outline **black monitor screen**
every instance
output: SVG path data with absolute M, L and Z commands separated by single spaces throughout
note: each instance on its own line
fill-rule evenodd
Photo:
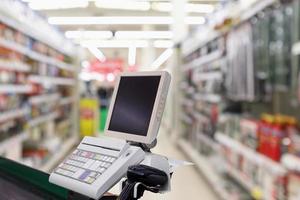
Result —
M 108 130 L 143 136 L 147 135 L 149 125 L 158 89 L 161 76 L 133 76 L 131 77 L 121 77 L 116 97 L 114 106 L 111 117 L 109 126 Z

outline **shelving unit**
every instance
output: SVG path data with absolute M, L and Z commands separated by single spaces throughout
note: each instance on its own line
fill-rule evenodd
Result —
M 254 163 L 258 165 L 266 168 L 266 169 L 271 171 L 271 172 L 276 174 L 283 175 L 287 172 L 285 168 L 281 164 L 276 162 L 265 156 L 260 154 L 257 152 L 247 147 L 235 140 L 221 133 L 217 133 L 216 138 L 217 141 L 221 144 L 225 146 L 230 148 L 233 151 L 237 152 L 237 153 L 242 155 L 246 158 L 250 160 Z
M 285 155 L 284 155 L 281 162 L 282 162 L 282 163 L 288 170 L 293 171 L 299 173 L 300 171 L 300 158 L 295 156 L 296 155 L 287 154 Z
M 1 84 L 0 87 L 0 94 L 7 93 L 23 94 L 30 93 L 32 90 L 33 89 L 32 85 L 28 84 L 29 85 L 24 85 L 8 84 Z
M 190 158 L 197 166 L 201 173 L 208 176 L 213 173 L 217 175 L 220 181 L 224 181 L 224 175 L 211 167 L 201 167 L 206 165 L 211 154 L 222 155 L 225 168 L 223 173 L 228 175 L 232 180 L 242 186 L 244 194 L 249 195 L 253 198 L 268 199 L 272 198 L 287 199 L 286 192 L 287 188 L 285 180 L 289 176 L 289 172 L 299 172 L 300 159 L 294 155 L 284 155 L 279 162 L 280 155 L 271 155 L 262 151 L 258 147 L 260 139 L 258 135 L 247 135 L 246 131 L 240 132 L 240 121 L 234 122 L 234 117 L 224 127 L 223 116 L 228 115 L 239 115 L 239 119 L 252 119 L 259 123 L 260 115 L 265 112 L 270 113 L 281 113 L 291 116 L 300 116 L 291 114 L 296 105 L 287 112 L 282 112 L 278 108 L 282 103 L 291 104 L 289 99 L 283 98 L 276 93 L 278 86 L 268 80 L 266 74 L 256 72 L 265 66 L 270 71 L 269 65 L 275 68 L 275 66 L 257 61 L 265 55 L 255 55 L 261 53 L 254 51 L 259 50 L 266 53 L 260 45 L 270 46 L 258 42 L 270 40 L 273 29 L 265 30 L 261 27 L 266 27 L 270 21 L 266 20 L 266 15 L 273 17 L 282 11 L 280 16 L 285 19 L 285 9 L 290 10 L 296 5 L 291 5 L 287 2 L 280 2 L 276 0 L 262 0 L 242 3 L 233 3 L 224 8 L 229 15 L 221 15 L 206 27 L 199 28 L 181 44 L 181 68 L 177 70 L 183 77 L 178 84 L 183 95 L 180 99 L 178 121 L 182 121 L 180 133 L 176 136 L 183 138 L 179 141 L 179 146 Z M 292 38 L 292 52 L 294 56 L 300 54 L 300 43 L 293 40 L 300 38 Z M 292 37 L 285 34 L 285 39 L 277 38 L 273 43 Z M 276 88 L 271 91 L 274 96 L 267 96 L 271 87 Z M 295 11 L 299 21 L 299 7 Z M 263 38 L 262 34 L 268 34 L 270 38 Z M 219 183 L 213 183 L 213 187 L 219 187 Z M 270 77 L 274 79 L 281 80 L 282 77 Z M 296 94 L 284 93 L 289 97 Z M 212 184 L 214 178 L 207 178 Z M 253 49 L 253 54 L 249 54 L 249 49 Z M 257 24 L 261 20 L 266 24 Z M 298 72 L 298 65 L 293 72 Z M 282 25 L 283 29 L 290 27 Z M 247 39 L 250 44 L 244 43 Z M 238 94 L 241 90 L 246 92 Z M 255 77 L 250 79 L 244 77 Z M 246 62 L 237 62 L 241 60 Z M 240 84 L 245 81 L 244 85 Z M 230 73 L 233 71 L 238 73 Z M 245 142 L 249 139 L 249 143 Z
M 12 70 L 16 71 L 25 72 L 31 71 L 30 70 L 31 67 L 27 64 L 20 62 L 15 62 L 4 60 L 0 60 L 0 69 Z
M 49 122 L 47 121 L 52 121 L 58 117 L 58 113 L 56 112 L 55 112 L 42 116 L 35 118 L 29 121 L 28 124 L 29 127 L 33 127 L 38 125 L 42 123 Z
M 9 138 L 5 140 L 0 143 L 0 155 L 4 152 L 9 150 L 12 146 L 13 143 L 20 143 L 24 141 L 27 137 L 28 136 L 26 132 L 21 132 L 23 133 L 20 133 Z
M 11 140 L 18 143 L 21 152 L 19 156 L 18 161 L 27 163 L 46 172 L 50 170 L 69 152 L 78 141 L 79 137 L 79 133 L 77 129 L 78 112 L 77 97 L 78 92 L 77 77 L 77 48 L 69 41 L 55 28 L 48 24 L 48 22 L 22 3 L 16 1 L 2 0 L 0 10 L 0 22 L 4 27 L 1 33 L 0 40 L 0 46 L 6 54 L 0 60 L 0 71 L 19 77 L 10 80 L 0 85 L 0 97 L 4 98 L 12 98 L 20 108 L 5 111 L 0 114 L 0 127 L 4 123 L 13 121 L 24 129 L 22 133 L 17 133 L 0 142 L 0 150 L 6 146 Z M 54 138 L 58 140 L 54 143 L 59 146 L 55 154 L 43 143 Z M 33 154 L 40 151 L 45 152 L 45 155 L 37 160 L 36 156 L 30 157 Z M 61 135 L 58 130 L 64 130 Z M 13 5 L 15 9 L 10 9 Z M 18 55 L 16 56 L 6 56 L 8 55 Z
M 194 149 L 189 143 L 183 139 L 178 140 L 178 145 L 182 150 L 191 160 L 207 180 L 212 187 L 212 188 L 218 196 L 220 198 L 224 200 L 226 200 L 231 199 L 229 193 L 224 189 L 224 185 L 223 178 L 218 175 L 208 161 L 206 157 L 202 156 L 196 151 Z
M 53 93 L 55 94 L 45 94 L 34 96 L 29 98 L 29 102 L 32 104 L 38 104 L 48 102 L 55 101 L 59 99 L 60 97 L 61 96 L 57 93 Z
M 28 79 L 33 82 L 47 85 L 74 85 L 75 83 L 75 79 L 67 78 L 62 78 L 46 76 L 40 76 L 31 75 Z
M 38 168 L 45 172 L 48 172 L 52 170 L 57 164 L 58 163 L 64 158 L 66 154 L 68 154 L 73 147 L 78 143 L 78 137 L 74 136 L 75 137 L 70 138 L 66 141 L 63 144 L 59 150 L 55 153 L 54 154 L 46 163 L 39 167 Z
M 28 107 L 23 107 L 25 108 L 12 109 L 14 110 L 7 111 L 0 114 L 0 123 L 5 121 L 14 119 L 15 118 L 24 116 L 29 114 L 30 110 Z

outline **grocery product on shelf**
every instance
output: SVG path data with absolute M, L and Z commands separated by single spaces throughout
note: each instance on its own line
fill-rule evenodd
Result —
M 68 150 L 61 151 L 63 142 L 69 141 L 68 148 L 75 144 L 78 134 L 75 129 L 76 112 L 74 112 L 76 100 L 75 97 L 76 88 L 75 84 L 76 76 L 76 67 L 72 63 L 73 58 L 66 50 L 67 45 L 59 47 L 57 41 L 64 37 L 56 35 L 46 22 L 42 25 L 41 19 L 30 10 L 22 4 L 17 8 L 25 11 L 18 13 L 14 11 L 3 11 L 2 8 L 11 4 L 11 1 L 3 1 L 2 3 L 0 18 L 0 124 L 0 147 L 15 136 L 24 134 L 27 136 L 16 140 L 19 144 L 20 156 L 10 156 L 40 169 L 45 170 L 50 170 L 55 164 L 54 160 L 61 159 L 61 154 Z M 29 18 L 35 17 L 39 21 L 41 30 L 34 32 L 22 23 Z M 47 29 L 47 32 L 53 32 L 52 37 L 47 38 L 41 37 L 42 27 Z M 10 151 L 9 146 L 3 145 L 4 156 Z M 18 21 L 19 17 L 14 18 L 11 16 L 23 15 L 22 22 Z M 24 13 L 31 13 L 30 17 Z M 54 41 L 49 43 L 49 38 Z M 12 12 L 8 15 L 4 15 L 8 12 Z
M 299 39 L 299 13 L 300 3 L 296 0 L 275 2 L 270 0 L 256 1 L 247 9 L 241 8 L 238 14 L 234 13 L 223 16 L 223 20 L 218 19 L 214 26 L 208 26 L 206 31 L 202 28 L 185 41 L 182 46 L 182 72 L 184 76 L 180 86 L 184 95 L 180 106 L 182 113 L 181 118 L 183 123 L 182 128 L 184 141 L 191 145 L 201 158 L 206 159 L 210 162 L 210 157 L 221 157 L 226 166 L 223 172 L 240 184 L 253 199 L 275 199 L 282 200 L 295 199 L 297 194 L 294 186 L 298 184 L 296 174 L 300 171 L 296 164 L 300 164 L 299 143 L 299 104 L 294 101 L 300 93 L 296 90 L 299 79 L 299 58 L 296 50 Z M 223 52 L 219 58 L 214 52 Z M 222 67 L 216 67 L 223 61 Z M 217 42 L 223 40 L 222 46 Z M 215 173 L 220 174 L 217 170 L 213 169 Z M 236 11 L 236 7 L 231 10 Z M 225 23 L 227 19 L 229 23 Z

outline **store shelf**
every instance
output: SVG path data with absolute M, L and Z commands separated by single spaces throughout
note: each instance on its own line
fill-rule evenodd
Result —
M 185 114 L 184 113 L 181 117 L 181 120 L 186 123 L 188 124 L 192 124 L 193 120 L 188 116 Z
M 31 85 L 23 85 L 19 84 L 21 85 L 13 84 L 1 84 L 0 87 L 0 94 L 5 93 L 11 94 L 18 93 L 30 93 L 32 90 L 33 89 Z
M 251 161 L 257 165 L 262 167 L 276 175 L 283 175 L 287 172 L 283 165 L 274 161 L 263 155 L 245 146 L 239 142 L 221 133 L 217 133 L 216 136 L 216 140 L 221 144 L 229 148 L 233 151 L 244 156 L 244 157 L 250 161 Z
M 178 145 L 182 150 L 192 161 L 201 172 L 203 175 L 207 180 L 212 187 L 212 188 L 215 192 L 221 199 L 226 200 L 231 199 L 230 196 L 221 184 L 222 182 L 222 177 L 219 176 L 217 172 L 213 170 L 213 168 L 205 157 L 201 156 L 188 142 L 183 139 L 178 140 Z
M 58 117 L 58 113 L 56 112 L 54 112 L 52 113 L 38 117 L 33 119 L 28 122 L 28 126 L 31 127 L 39 125 L 39 124 L 53 120 Z
M 194 96 L 193 96 L 195 100 L 199 100 L 206 101 L 212 103 L 220 103 L 222 99 L 222 97 L 218 94 L 194 94 Z
M 243 174 L 234 168 L 227 165 L 226 168 L 228 174 L 240 184 L 242 184 L 240 185 L 250 193 L 248 194 L 256 194 L 256 196 L 259 192 L 259 196 L 265 196 L 261 187 L 256 185 L 252 183 L 252 180 L 248 178 Z
M 198 36 L 202 36 L 201 38 L 195 37 L 196 38 L 191 38 L 187 40 L 183 43 L 182 52 L 183 56 L 187 56 L 188 55 L 199 48 L 203 46 L 209 42 L 214 40 L 223 35 L 223 32 L 219 32 L 214 30 L 210 30 L 202 34 L 194 34 Z
M 199 29 L 200 32 L 194 34 L 196 37 L 191 38 L 186 40 L 183 44 L 182 51 L 183 56 L 186 56 L 190 54 L 197 49 L 214 40 L 221 36 L 226 34 L 231 28 L 227 29 L 222 30 L 224 31 L 216 31 L 212 29 L 209 30 L 203 33 L 203 29 Z M 235 22 L 234 26 L 237 26 L 246 21 L 250 19 L 258 13 L 277 2 L 280 2 L 277 0 L 257 0 L 254 4 L 249 7 L 240 8 L 240 13 L 236 16 L 240 16 L 236 23 Z M 199 35 L 204 35 L 200 38 L 199 39 Z M 230 11 L 227 12 L 230 13 Z
M 199 112 L 195 111 L 193 113 L 194 118 L 200 121 L 209 121 L 210 120 L 209 117 Z
M 36 83 L 47 85 L 74 85 L 75 83 L 75 79 L 67 78 L 62 78 L 56 77 L 44 76 L 32 75 L 28 77 L 29 81 Z
M 50 46 L 55 49 L 57 49 L 62 52 L 69 55 L 69 56 L 73 56 L 75 52 L 75 46 L 69 41 L 64 38 L 63 33 L 54 27 L 48 24 L 46 19 L 35 12 L 22 2 L 7 0 L 1 0 L 0 15 L 0 21 L 17 30 L 29 36 Z M 14 7 L 14 9 L 11 8 Z
M 213 139 L 202 133 L 198 133 L 196 136 L 198 139 L 207 145 L 215 151 L 218 152 L 220 148 L 220 145 L 215 141 Z
M 5 121 L 20 117 L 25 116 L 23 115 L 29 114 L 30 111 L 28 107 L 24 107 L 26 108 L 14 109 L 9 111 L 3 112 L 0 114 L 0 123 Z
M 49 64 L 60 68 L 63 69 L 71 71 L 75 71 L 77 69 L 71 65 L 70 65 L 58 60 L 51 57 L 46 56 L 40 53 L 38 53 L 27 48 L 13 41 L 5 40 L 7 39 L 0 38 L 0 46 L 7 48 L 25 55 L 31 58 L 32 59 L 40 62 Z
M 286 154 L 286 156 L 285 154 L 281 160 L 282 164 L 289 170 L 294 171 L 299 173 L 300 171 L 300 157 L 298 157 L 294 155 L 290 154 Z
M 222 74 L 221 71 L 214 71 L 210 72 L 205 72 L 197 73 L 197 74 L 193 76 L 193 80 L 194 82 L 203 81 L 207 81 L 211 80 L 220 79 L 222 78 Z
M 11 148 L 12 148 L 12 144 L 19 143 L 20 143 L 26 139 L 27 138 L 27 134 L 26 132 L 22 132 L 22 133 L 15 135 L 7 139 L 4 139 L 6 140 L 0 142 L 0 154 L 1 154 L 7 150 Z
M 194 106 L 194 102 L 192 100 L 185 98 L 182 100 L 182 105 L 187 107 L 191 107 Z
M 47 173 L 49 173 L 52 169 L 56 167 L 57 163 L 58 165 L 60 161 L 63 160 L 72 149 L 74 146 L 78 144 L 78 138 L 75 136 L 73 136 L 73 137 L 62 143 L 61 148 L 57 150 L 49 160 L 39 168 L 41 170 Z
M 52 102 L 58 100 L 60 96 L 59 95 L 58 93 L 53 93 L 55 94 L 46 94 L 35 96 L 29 98 L 29 102 L 32 104 L 39 104 L 48 102 Z
M 0 69 L 2 69 L 14 71 L 26 72 L 30 71 L 31 67 L 28 65 L 24 63 L 17 61 L 4 60 L 0 60 Z
M 258 13 L 262 11 L 266 8 L 276 3 L 276 2 L 280 2 L 277 0 L 257 0 L 253 5 L 248 8 L 246 8 L 242 11 L 240 21 L 238 24 L 239 24 L 248 20 L 254 16 Z
M 70 104 L 74 102 L 75 102 L 75 97 L 71 97 L 73 96 L 69 97 L 66 97 L 61 99 L 59 103 L 61 105 L 65 105 Z
M 191 69 L 196 68 L 209 63 L 214 61 L 222 57 L 223 53 L 223 51 L 219 50 L 216 51 L 209 54 L 196 59 L 185 65 L 184 66 L 183 70 L 185 71 Z

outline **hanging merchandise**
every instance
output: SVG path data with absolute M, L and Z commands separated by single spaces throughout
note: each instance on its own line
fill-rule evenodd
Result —
M 269 33 L 270 15 L 270 12 L 271 11 L 267 10 L 260 13 L 251 20 L 252 27 L 253 33 L 253 47 L 254 61 L 255 71 L 256 87 L 255 87 L 258 100 L 266 101 L 271 99 L 272 85 L 270 78 L 270 65 L 269 46 L 269 42 L 270 38 Z
M 284 91 L 291 87 L 291 57 L 292 33 L 292 24 L 293 10 L 290 5 L 281 5 L 280 7 L 273 10 L 271 14 L 270 29 L 270 42 L 269 46 L 270 50 L 270 67 L 272 68 L 272 72 L 273 76 L 272 77 L 274 85 L 276 90 Z
M 234 30 L 228 34 L 227 43 L 228 74 L 227 72 L 226 82 L 227 94 L 229 98 L 233 100 L 255 101 L 255 91 L 254 70 L 253 55 L 252 32 L 251 23 L 245 23 Z

